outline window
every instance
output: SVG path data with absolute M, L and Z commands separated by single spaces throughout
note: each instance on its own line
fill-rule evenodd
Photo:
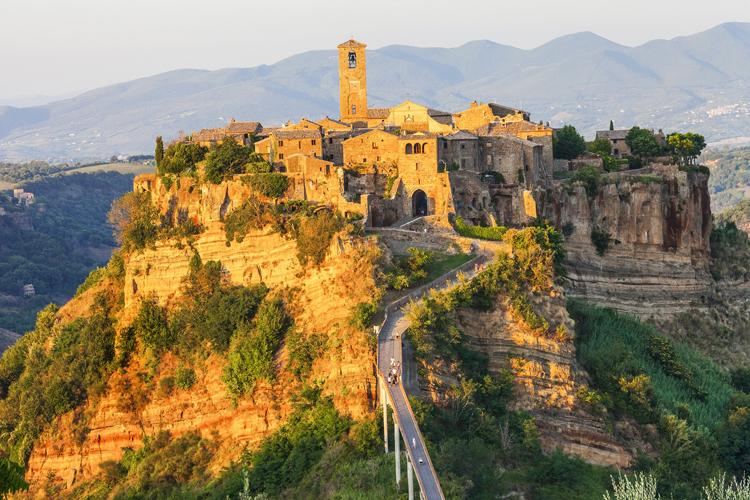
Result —
M 372 142 L 372 149 L 378 149 L 378 144 L 377 146 L 376 142 Z
M 317 152 L 313 152 L 313 155 L 316 159 L 317 157 Z
M 284 144 L 283 140 L 279 140 L 278 142 L 278 146 L 281 147 L 285 146 L 284 145 Z
M 284 155 L 283 153 L 279 153 L 278 158 L 279 160 L 283 160 L 284 159 Z
M 415 170 L 418 171 L 420 166 L 421 165 L 417 162 L 416 164 L 415 162 Z
M 427 143 L 423 143 L 422 146 L 422 153 L 425 154 L 427 153 Z
M 356 115 L 356 105 L 352 105 L 351 108 L 351 113 L 352 115 Z
M 332 144 L 333 142 L 333 138 L 329 138 L 328 141 L 329 144 Z
M 407 143 L 405 147 L 405 154 L 407 154 L 408 155 L 413 153 L 413 149 L 411 144 L 409 143 Z
M 311 141 L 311 145 L 316 145 L 317 143 L 316 139 L 312 139 Z
M 463 149 L 461 150 L 465 149 L 465 144 L 463 143 L 460 144 L 460 149 Z
M 463 158 L 461 160 L 461 169 L 465 169 L 466 167 L 466 160 L 467 159 Z
M 377 162 L 381 161 L 381 157 L 379 156 L 377 156 L 376 161 L 379 161 Z
M 362 161 L 362 163 L 367 163 L 367 158 L 363 158 Z
M 349 68 L 356 68 L 356 53 L 354 52 L 349 52 L 348 57 L 348 64 Z
M 443 142 L 442 140 L 443 148 L 443 149 L 447 149 L 448 147 L 448 142 L 444 140 Z
M 493 165 L 492 164 L 492 155 L 488 154 L 486 158 L 486 164 L 489 166 Z
M 422 148 L 421 144 L 418 143 L 414 145 L 414 154 L 421 154 L 422 152 Z

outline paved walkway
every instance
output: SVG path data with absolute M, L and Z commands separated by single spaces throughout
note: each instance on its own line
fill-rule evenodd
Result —
M 404 307 L 412 300 L 418 300 L 431 289 L 448 289 L 456 285 L 456 275 L 460 272 L 472 279 L 476 274 L 477 265 L 485 263 L 487 257 L 483 253 L 478 256 L 432 282 L 417 289 L 386 307 L 386 315 L 378 337 L 378 365 L 381 378 L 387 388 L 388 398 L 394 410 L 394 415 L 401 433 L 423 495 L 426 500 L 443 500 L 444 496 L 435 470 L 432 463 L 423 437 L 419 429 L 410 405 L 400 377 L 397 385 L 385 383 L 392 359 L 404 366 L 402 344 L 402 336 L 409 326 L 409 322 L 405 315 Z M 412 379 L 417 374 L 408 374 Z

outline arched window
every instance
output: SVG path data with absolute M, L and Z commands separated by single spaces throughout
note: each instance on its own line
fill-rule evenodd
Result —
M 414 154 L 421 154 L 422 152 L 421 144 L 418 143 L 414 145 Z
M 412 154 L 413 151 L 412 146 L 410 143 L 407 143 L 405 147 L 405 154 L 408 154 L 406 155 Z
M 423 143 L 422 146 L 422 152 L 423 154 L 427 153 L 427 143 Z

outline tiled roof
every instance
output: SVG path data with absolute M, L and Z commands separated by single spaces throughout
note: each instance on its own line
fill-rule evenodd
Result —
M 384 119 L 388 117 L 390 113 L 390 108 L 368 108 L 367 113 L 368 118 L 375 119 Z
M 309 138 L 313 139 L 317 138 L 321 138 L 321 133 L 317 130 L 306 129 L 292 130 L 277 129 L 277 130 L 273 132 L 273 135 L 279 139 L 296 139 Z
M 493 135 L 513 135 L 524 132 L 544 130 L 550 130 L 545 125 L 541 125 L 526 121 L 516 121 L 518 122 L 499 123 L 495 122 L 485 125 L 474 131 L 476 135 L 484 136 Z
M 243 122 L 231 121 L 226 128 L 227 131 L 233 133 L 250 133 L 255 134 L 264 127 L 258 122 L 253 121 L 247 122 Z
M 279 129 L 279 127 L 264 127 L 255 135 L 258 137 L 267 137 L 272 133 Z
M 337 47 L 340 48 L 349 48 L 366 47 L 366 44 L 357 41 L 353 39 L 351 39 L 347 41 L 338 45 Z
M 629 129 L 620 129 L 616 130 L 612 130 L 596 131 L 596 138 L 605 138 L 611 140 L 624 140 L 629 132 Z
M 525 111 L 518 109 L 509 107 L 494 103 L 488 103 L 488 105 L 492 111 L 493 115 L 501 117 L 512 114 L 521 113 L 526 113 Z
M 414 133 L 408 134 L 403 134 L 399 136 L 399 140 L 413 140 L 435 138 L 437 137 L 437 134 L 426 132 L 418 132 Z

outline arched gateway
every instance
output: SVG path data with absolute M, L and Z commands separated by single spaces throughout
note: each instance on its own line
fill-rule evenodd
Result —
M 428 208 L 427 197 L 424 191 L 418 189 L 413 193 L 412 198 L 412 216 L 416 217 L 421 216 L 425 216 L 428 212 Z

